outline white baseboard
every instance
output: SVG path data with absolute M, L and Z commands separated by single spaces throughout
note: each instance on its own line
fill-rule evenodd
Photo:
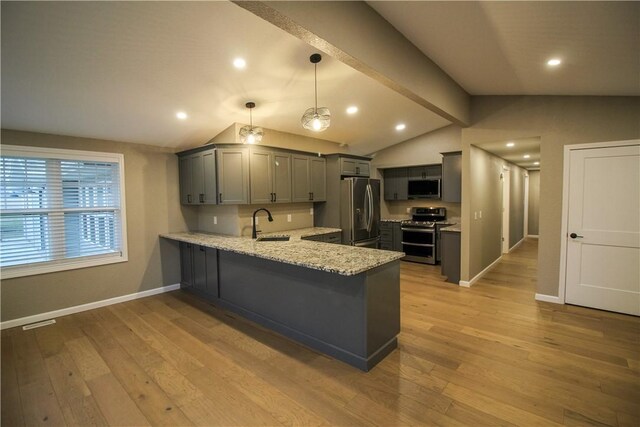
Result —
M 535 300 L 539 301 L 552 303 L 559 304 L 564 304 L 564 302 L 559 298 L 561 297 L 535 293 Z
M 29 324 L 46 320 L 57 317 L 64 316 L 93 309 L 128 301 L 176 290 L 180 288 L 180 283 L 166 286 L 112 298 L 66 308 L 29 316 L 6 321 L 0 323 L 0 329 L 4 330 L 10 328 Z
M 539 235 L 532 235 L 530 234 L 525 237 L 529 238 L 538 239 L 539 237 Z
M 479 273 L 475 276 L 469 281 L 461 281 L 460 280 L 459 285 L 463 287 L 470 287 L 474 284 L 490 270 L 501 260 L 502 256 L 500 256 L 493 262 Z
M 509 250 L 509 252 L 510 252 L 514 250 L 520 245 L 524 242 L 525 238 L 524 236 L 522 239 L 512 246 Z

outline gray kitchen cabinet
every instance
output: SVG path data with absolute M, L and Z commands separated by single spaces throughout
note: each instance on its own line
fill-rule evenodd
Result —
M 292 195 L 293 202 L 326 201 L 326 159 L 319 157 L 313 157 L 294 154 L 292 157 Z
M 243 146 L 238 148 L 221 148 L 217 150 L 218 202 L 220 204 L 249 204 L 249 150 Z
M 321 242 L 338 244 L 342 244 L 342 232 L 333 232 L 319 235 L 309 236 L 303 237 L 302 240 L 316 241 Z
M 212 149 L 180 157 L 179 162 L 180 196 L 181 204 L 193 205 L 208 204 L 217 204 L 216 193 L 215 150 Z
M 384 221 L 384 220 L 380 222 L 380 249 L 393 251 L 402 252 L 402 235 L 401 226 L 400 222 L 396 221 Z
M 408 181 L 407 168 L 392 168 L 390 169 L 385 169 L 383 178 L 384 180 L 384 200 L 408 200 Z
M 442 170 L 442 193 L 441 197 L 442 201 L 460 203 L 461 201 L 461 182 L 462 160 L 462 152 L 456 152 L 440 153 L 443 155 Z
M 442 230 L 440 239 L 441 249 L 441 271 L 442 275 L 447 277 L 446 281 L 452 283 L 459 284 L 460 280 L 460 249 L 461 245 L 460 240 L 460 232 Z
M 340 157 L 340 174 L 344 176 L 355 176 L 370 177 L 370 162 L 365 160 L 351 158 L 345 157 Z
M 180 242 L 180 255 L 181 277 L 181 288 L 190 288 L 193 284 L 193 245 L 189 243 L 184 242 Z
M 310 157 L 309 161 L 310 171 L 310 182 L 311 198 L 314 202 L 326 200 L 326 159 L 319 157 Z
M 407 168 L 408 172 L 408 179 L 412 180 L 416 180 L 434 178 L 440 178 L 442 174 L 442 165 L 438 164 L 433 164 L 431 165 L 424 165 L 411 167 Z
M 180 243 L 181 263 L 181 288 L 197 294 L 211 300 L 218 298 L 218 270 L 217 249 L 182 242 Z
M 250 199 L 252 204 L 279 203 L 290 203 L 292 200 L 292 192 L 291 185 L 292 181 L 291 162 L 292 154 L 256 148 L 250 149 Z

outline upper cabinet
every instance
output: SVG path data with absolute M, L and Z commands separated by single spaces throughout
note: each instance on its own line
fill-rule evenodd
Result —
M 370 177 L 370 162 L 366 160 L 352 158 L 346 157 L 340 157 L 339 161 L 340 169 L 340 174 L 343 176 L 351 176 Z
M 407 168 L 393 168 L 384 170 L 384 200 L 408 200 L 408 172 Z
M 292 202 L 311 202 L 326 201 L 326 160 L 321 157 L 316 157 L 298 154 L 292 154 Z
M 252 147 L 250 150 L 250 196 L 251 204 L 282 203 L 292 203 L 292 155 L 289 153 L 274 151 L 263 148 L 256 148 Z
M 430 165 L 416 166 L 407 168 L 409 180 L 422 180 L 432 178 L 440 178 L 442 174 L 442 168 L 440 164 L 434 164 Z
M 442 153 L 443 157 L 442 170 L 442 201 L 460 203 L 461 201 L 461 182 L 462 160 L 462 152 L 448 152 L 446 153 Z
M 217 149 L 217 168 L 218 190 L 218 204 L 249 204 L 249 150 L 245 147 L 233 148 L 221 148 Z
M 215 149 L 208 150 L 180 157 L 179 164 L 180 186 L 180 198 L 182 204 L 200 205 L 201 204 L 216 204 L 216 178 Z
M 178 153 L 179 159 L 180 203 L 187 205 L 218 204 L 260 204 L 327 201 L 327 185 L 326 158 L 297 151 L 261 146 L 250 146 L 235 144 L 221 144 L 214 146 L 210 145 Z

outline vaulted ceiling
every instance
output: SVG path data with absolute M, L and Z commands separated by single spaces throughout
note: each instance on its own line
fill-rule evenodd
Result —
M 334 54 L 341 48 L 339 39 L 327 48 L 315 38 L 310 39 L 272 24 L 236 4 L 227 2 L 2 2 L 2 128 L 118 140 L 179 148 L 202 144 L 235 122 L 249 122 L 245 102 L 256 101 L 253 119 L 256 125 L 347 144 L 354 153 L 366 154 L 450 124 L 454 118 L 432 105 L 428 90 L 422 93 L 401 81 L 413 65 L 387 63 L 375 69 L 368 58 Z M 369 2 L 382 17 L 381 23 L 394 25 L 402 42 L 428 58 L 470 94 L 640 95 L 639 2 Z M 332 110 L 332 126 L 318 135 L 300 127 L 300 117 L 313 103 L 313 68 L 308 59 L 313 52 L 326 52 L 318 68 L 318 103 Z M 546 68 L 545 61 L 554 55 L 564 60 L 557 69 Z M 336 16 L 333 33 L 348 36 L 348 30 Z M 241 71 L 231 64 L 235 57 L 245 57 L 248 66 Z M 296 7 L 322 8 L 322 3 L 291 4 Z M 348 115 L 344 110 L 354 104 L 360 109 L 356 115 Z M 368 56 L 373 59 L 381 45 L 372 44 Z M 186 111 L 188 118 L 182 121 L 175 117 L 177 111 Z M 359 34 L 361 45 L 367 47 L 368 34 Z M 407 126 L 402 132 L 394 129 L 401 121 Z M 331 19 L 324 27 L 331 29 Z

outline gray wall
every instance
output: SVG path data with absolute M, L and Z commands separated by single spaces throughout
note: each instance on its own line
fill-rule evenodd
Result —
M 503 159 L 497 157 L 479 148 L 472 146 L 469 152 L 471 166 L 468 170 L 473 185 L 469 191 L 470 195 L 463 203 L 468 203 L 471 210 L 471 222 L 470 226 L 463 225 L 463 232 L 469 235 L 472 256 L 468 267 L 470 272 L 469 278 L 473 277 L 501 256 L 502 216 L 502 183 L 500 179 L 502 168 L 505 163 Z M 460 280 L 469 280 L 462 276 Z M 482 210 L 482 217 L 479 216 Z
M 510 179 L 509 218 L 509 247 L 511 248 L 524 238 L 524 233 L 525 181 L 526 170 L 510 165 Z
M 173 150 L 137 144 L 6 130 L 2 129 L 2 143 L 7 144 L 121 153 L 124 155 L 128 254 L 127 262 L 3 280 L 1 288 L 1 320 L 4 321 L 88 303 L 178 283 L 180 278 L 178 245 L 158 237 L 159 233 L 174 231 L 183 231 L 197 224 L 197 213 L 193 208 L 182 209 L 179 203 L 178 162 Z
M 471 184 L 469 166 L 469 159 L 464 154 L 469 152 L 472 144 L 530 137 L 541 137 L 541 158 L 539 224 L 538 293 L 557 297 L 559 290 L 559 282 L 563 172 L 563 146 L 569 144 L 635 139 L 640 137 L 640 97 L 518 96 L 477 96 L 472 98 L 472 126 L 462 129 L 463 165 L 463 183 L 462 228 L 471 227 L 467 234 L 462 233 L 462 280 L 469 280 L 471 267 L 481 255 L 471 249 L 470 242 L 479 225 L 473 222 L 469 205 Z
M 532 235 L 537 236 L 539 233 L 539 214 L 540 182 L 540 171 L 529 171 L 529 188 L 528 211 L 528 235 Z

